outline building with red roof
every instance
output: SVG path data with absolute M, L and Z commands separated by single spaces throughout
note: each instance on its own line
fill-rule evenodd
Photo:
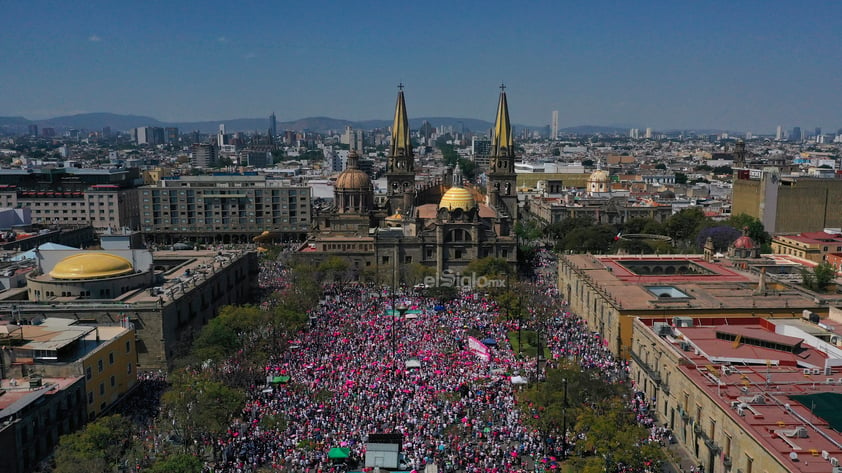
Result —
M 842 399 L 842 336 L 838 335 L 842 313 L 833 310 L 831 317 L 822 319 L 809 312 L 800 317 L 785 319 L 741 319 L 709 324 L 703 319 L 678 318 L 672 322 L 635 319 L 631 352 L 633 381 L 653 404 L 652 412 L 708 473 L 789 472 L 818 473 L 833 472 L 842 460 L 842 419 L 838 407 Z
M 807 232 L 794 235 L 779 235 L 774 237 L 771 244 L 773 254 L 789 255 L 798 257 L 819 263 L 825 260 L 829 254 L 838 253 L 842 253 L 842 235 L 838 232 L 829 232 L 828 230 L 818 232 Z

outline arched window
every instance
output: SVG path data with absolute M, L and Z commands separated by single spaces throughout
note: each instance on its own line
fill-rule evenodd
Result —
M 471 241 L 471 235 L 467 230 L 463 229 L 454 229 L 448 233 L 445 242 L 467 242 Z

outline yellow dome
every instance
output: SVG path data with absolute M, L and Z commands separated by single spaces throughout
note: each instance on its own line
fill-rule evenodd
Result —
M 368 190 L 372 187 L 370 179 L 366 173 L 358 169 L 345 169 L 338 177 L 335 183 L 335 188 L 345 190 Z
M 49 275 L 56 279 L 91 279 L 112 277 L 133 273 L 133 268 L 131 262 L 122 257 L 106 253 L 79 253 L 65 258 L 56 264 Z
M 452 187 L 444 194 L 439 204 L 439 208 L 445 208 L 452 210 L 459 208 L 466 211 L 476 206 L 476 203 L 470 191 L 461 187 Z
M 591 175 L 588 182 L 609 182 L 609 175 L 607 171 L 603 170 L 595 170 Z

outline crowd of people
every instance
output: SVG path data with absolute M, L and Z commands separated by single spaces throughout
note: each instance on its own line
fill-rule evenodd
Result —
M 387 289 L 361 285 L 338 287 L 311 315 L 312 326 L 298 335 L 291 349 L 273 355 L 265 369 L 266 385 L 254 386 L 240 418 L 223 437 L 214 440 L 222 460 L 207 464 L 208 473 L 255 471 L 262 464 L 283 471 L 310 472 L 338 472 L 363 466 L 369 433 L 399 434 L 402 439 L 401 469 L 420 471 L 427 465 L 436 464 L 440 471 L 493 472 L 524 472 L 545 453 L 545 438 L 524 423 L 516 404 L 516 389 L 511 377 L 534 372 L 534 361 L 515 354 L 507 339 L 511 324 L 501 322 L 495 302 L 486 294 L 464 291 L 454 301 L 442 302 L 408 292 L 395 295 Z M 557 274 L 551 255 L 539 251 L 533 284 L 535 291 L 545 293 L 554 303 L 548 316 L 540 322 L 554 359 L 571 356 L 587 368 L 598 367 L 610 381 L 626 380 L 628 365 L 613 358 L 602 339 L 566 308 L 555 286 Z M 284 267 L 267 262 L 262 280 L 266 285 L 283 284 Z M 486 341 L 490 355 L 487 361 L 469 349 L 468 337 Z M 349 459 L 331 458 L 331 449 L 346 449 Z M 264 419 L 283 419 L 282 423 L 269 426 Z
M 522 322 L 527 329 L 542 331 L 545 345 L 552 354 L 549 365 L 563 358 L 577 361 L 584 368 L 597 368 L 608 382 L 628 382 L 628 364 L 612 356 L 604 340 L 568 309 L 557 287 L 557 270 L 551 253 L 538 251 L 530 291 L 545 296 L 548 307 L 532 308 L 530 316 L 519 322 L 504 319 L 493 299 L 483 293 L 462 291 L 456 299 L 444 302 L 415 293 L 410 287 L 394 293 L 390 289 L 371 285 L 347 284 L 330 288 L 325 299 L 310 314 L 311 325 L 290 342 L 289 349 L 273 354 L 260 376 L 266 383 L 256 383 L 248 390 L 248 399 L 241 414 L 224 435 L 206 440 L 218 459 L 204 463 L 206 473 L 253 473 L 262 467 L 291 472 L 324 473 L 364 469 L 369 434 L 398 434 L 402 440 L 400 469 L 419 472 L 432 463 L 441 471 L 474 473 L 523 472 L 533 469 L 536 462 L 547 461 L 546 438 L 525 423 L 516 404 L 518 386 L 512 378 L 540 376 L 534 360 L 514 352 L 506 334 Z M 260 287 L 269 292 L 286 288 L 290 270 L 277 260 L 261 259 Z M 164 372 L 144 373 L 137 396 L 159 397 L 166 384 Z M 670 435 L 652 421 L 644 398 L 632 404 L 640 422 L 651 429 L 650 441 L 662 441 Z M 149 427 L 136 434 L 152 453 L 171 439 Z M 133 402 L 133 406 L 150 405 L 142 412 L 133 414 L 140 425 L 149 425 L 157 413 L 157 403 Z M 470 338 L 487 342 L 488 361 L 471 349 Z M 239 368 L 235 360 L 222 366 L 231 376 Z M 349 458 L 335 459 L 330 450 L 342 448 Z M 555 440 L 554 444 L 572 447 L 577 439 Z M 148 465 L 149 457 L 137 461 Z

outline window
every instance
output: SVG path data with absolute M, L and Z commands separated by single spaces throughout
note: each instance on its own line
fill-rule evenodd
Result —
M 127 366 L 127 373 L 130 374 L 132 373 L 132 364 L 130 361 Z
M 116 380 L 115 376 L 112 375 L 110 378 L 110 383 L 111 387 L 115 387 L 116 385 Z
M 102 372 L 104 368 L 103 360 L 101 359 L 99 360 L 98 361 L 98 372 Z
M 114 363 L 114 354 L 113 352 L 109 352 L 109 365 L 113 365 Z
M 93 402 L 93 392 L 88 392 L 88 404 L 92 404 Z
M 131 343 L 130 341 L 126 341 L 126 353 L 129 353 L 131 350 Z
M 454 252 L 454 256 L 457 260 L 458 259 L 462 258 L 463 254 L 463 250 L 459 249 L 455 249 Z
M 105 393 L 105 385 L 104 383 L 100 383 L 99 389 L 100 395 L 104 395 Z
M 92 377 L 92 369 L 91 367 L 87 367 L 86 370 L 86 380 L 90 380 Z

